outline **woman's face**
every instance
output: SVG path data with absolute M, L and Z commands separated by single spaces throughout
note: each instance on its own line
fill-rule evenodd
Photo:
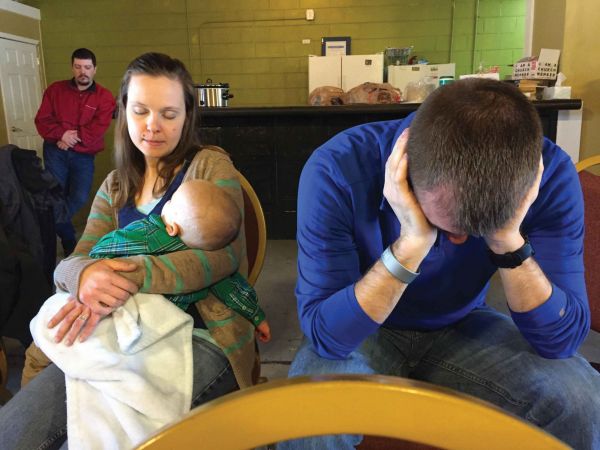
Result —
M 133 75 L 129 82 L 126 112 L 127 124 L 129 135 L 133 143 L 144 155 L 147 163 L 154 164 L 161 158 L 170 154 L 179 142 L 185 122 L 186 114 L 183 89 L 180 82 L 163 76 Z

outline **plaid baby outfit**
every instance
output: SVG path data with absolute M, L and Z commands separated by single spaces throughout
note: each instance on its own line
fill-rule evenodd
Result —
M 136 255 L 161 255 L 180 250 L 187 250 L 188 248 L 178 236 L 171 236 L 166 232 L 165 225 L 160 216 L 156 214 L 150 214 L 146 218 L 135 221 L 123 228 L 111 231 L 102 237 L 94 246 L 89 255 L 93 259 L 126 257 Z M 237 272 L 206 288 L 191 293 L 173 294 L 163 294 L 166 298 L 185 311 L 193 304 L 200 300 L 205 299 L 210 291 L 226 305 L 248 320 L 256 326 L 265 319 L 265 314 L 258 304 L 256 292 L 243 276 Z

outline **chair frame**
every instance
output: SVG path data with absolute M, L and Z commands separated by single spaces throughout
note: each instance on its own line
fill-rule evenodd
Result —
M 580 172 L 592 166 L 600 164 L 600 155 L 596 155 L 585 159 L 576 163 L 576 168 L 577 172 Z
M 484 447 L 488 450 L 542 448 L 548 450 L 569 448 L 559 440 L 525 421 L 479 399 L 427 383 L 397 377 L 376 375 L 325 375 L 276 380 L 221 397 L 193 410 L 176 423 L 166 427 L 140 446 L 137 450 L 163 450 L 179 448 L 238 450 L 258 447 L 269 443 L 310 436 L 333 434 L 362 434 L 391 437 L 429 444 L 448 449 L 475 450 Z
M 240 172 L 239 174 L 239 179 L 242 190 L 246 195 L 256 216 L 258 232 L 257 252 L 256 257 L 252 266 L 248 268 L 248 282 L 254 286 L 262 269 L 264 262 L 266 251 L 266 247 L 267 239 L 265 218 L 263 210 L 257 195 L 250 183 Z
M 577 163 L 576 164 L 576 169 L 578 173 L 583 171 L 591 167 L 596 165 L 600 165 L 600 155 L 596 155 L 587 158 Z M 596 362 L 590 361 L 590 364 L 598 371 L 600 371 L 600 364 Z M 600 328 L 593 326 L 594 322 L 592 315 L 592 324 L 591 328 L 593 331 L 600 332 Z M 594 313 L 592 308 L 592 314 Z

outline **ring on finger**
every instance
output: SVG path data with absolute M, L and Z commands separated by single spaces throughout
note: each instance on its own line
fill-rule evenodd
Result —
M 85 322 L 90 317 L 82 314 L 78 316 L 77 319 Z

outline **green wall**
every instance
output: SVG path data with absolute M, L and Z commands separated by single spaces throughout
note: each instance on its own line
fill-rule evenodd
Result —
M 128 62 L 141 53 L 149 51 L 165 52 L 184 61 L 198 84 L 209 78 L 216 82 L 228 82 L 235 97 L 229 101 L 231 106 L 273 106 L 306 104 L 308 84 L 308 54 L 320 54 L 320 41 L 322 36 L 351 36 L 353 55 L 381 52 L 387 47 L 415 46 L 413 53 L 434 63 L 457 62 L 457 74 L 470 73 L 483 62 L 485 66 L 500 65 L 503 73 L 510 73 L 507 65 L 521 57 L 524 39 L 525 0 L 176 0 L 25 0 L 26 4 L 40 9 L 44 61 L 47 83 L 70 77 L 70 54 L 76 47 L 89 47 L 96 53 L 98 61 L 97 81 L 117 94 L 120 79 Z M 97 156 L 94 190 L 112 167 L 111 155 L 113 135 L 112 126 L 106 136 L 107 150 Z M 315 21 L 305 21 L 306 8 L 315 9 Z M 310 44 L 302 44 L 303 39 L 310 39 Z M 85 218 L 82 213 L 77 219 L 82 222 Z
M 99 67 L 98 80 L 116 93 L 120 78 L 127 63 L 138 54 L 152 50 L 165 52 L 184 60 L 198 83 L 210 78 L 217 82 L 229 82 L 235 98 L 230 101 L 230 106 L 260 106 L 305 104 L 307 96 L 307 54 L 320 54 L 320 39 L 324 36 L 352 36 L 352 54 L 379 53 L 387 47 L 414 46 L 414 53 L 434 63 L 456 62 L 458 73 L 469 73 L 482 62 L 485 66 L 500 65 L 504 74 L 510 72 L 507 66 L 523 55 L 525 0 L 367 0 L 31 0 L 24 2 L 41 9 L 47 82 L 68 76 L 68 56 L 74 47 L 87 46 L 96 51 Z M 315 21 L 305 21 L 306 8 L 315 9 Z M 302 44 L 302 39 L 310 39 L 310 44 Z

